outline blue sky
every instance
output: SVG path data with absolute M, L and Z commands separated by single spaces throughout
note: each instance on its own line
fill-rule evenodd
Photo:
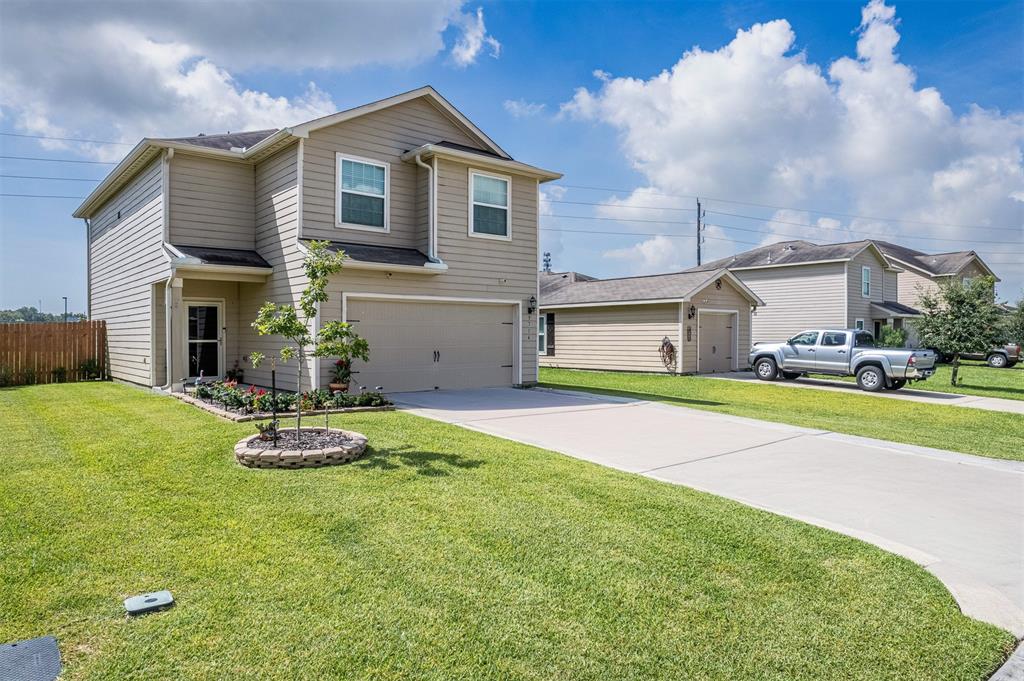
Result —
M 555 267 L 614 277 L 693 265 L 692 194 L 746 203 L 709 202 L 714 226 L 704 247 L 713 258 L 791 236 L 821 241 L 846 241 L 874 235 L 930 252 L 978 249 L 1002 278 L 1001 297 L 1018 298 L 1024 284 L 1021 173 L 1024 7 L 1020 2 L 899 2 L 878 10 L 862 25 L 862 2 L 606 3 L 459 3 L 453 0 L 424 18 L 402 24 L 401 18 L 428 9 L 379 4 L 366 20 L 385 32 L 365 45 L 332 39 L 331 25 L 361 11 L 321 18 L 324 35 L 274 35 L 288 57 L 272 59 L 259 55 L 260 31 L 273 28 L 280 5 L 259 2 L 249 43 L 215 42 L 170 13 L 111 15 L 109 7 L 78 2 L 69 14 L 57 3 L 0 6 L 0 42 L 10 45 L 42 25 L 59 37 L 65 19 L 69 37 L 63 59 L 26 41 L 0 53 L 0 132 L 135 142 L 138 137 L 224 131 L 271 118 L 278 104 L 248 103 L 237 92 L 263 93 L 282 100 L 281 117 L 326 106 L 342 109 L 430 83 L 518 159 L 565 173 L 562 184 L 618 190 L 548 189 L 546 205 L 541 249 L 553 251 Z M 85 309 L 85 254 L 82 223 L 69 217 L 76 200 L 0 197 L 0 307 L 39 305 L 56 312 L 67 294 L 73 310 Z M 42 143 L 34 139 L 0 136 L 1 155 L 111 162 L 127 146 Z M 230 80 L 204 99 L 224 109 L 209 126 L 193 102 L 181 95 L 181 78 L 206 59 Z M 110 165 L 0 160 L 0 174 L 100 179 Z M 0 178 L 0 193 L 84 196 L 91 182 Z M 138 68 L 97 47 L 113 19 L 139 28 Z M 118 69 L 165 81 L 159 96 L 123 85 Z M 460 65 L 452 48 L 476 32 L 485 41 Z M 684 60 L 673 79 L 651 82 L 696 46 L 704 54 Z M 299 5 L 302 15 L 319 16 L 325 5 Z M 829 72 L 844 57 L 845 77 Z M 887 41 L 896 34 L 895 58 Z M 876 104 L 858 109 L 865 96 Z

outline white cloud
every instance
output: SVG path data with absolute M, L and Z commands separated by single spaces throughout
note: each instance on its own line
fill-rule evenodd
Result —
M 821 219 L 819 214 L 778 212 L 760 222 L 716 215 L 714 211 L 764 216 L 764 208 L 709 202 L 708 222 L 768 232 L 726 232 L 741 241 L 774 241 L 794 235 L 816 241 L 854 240 L 871 231 L 934 252 L 968 249 L 999 251 L 973 242 L 1007 239 L 1017 252 L 1024 250 L 1020 232 L 986 231 L 922 224 L 939 223 L 1008 227 L 1022 224 L 1024 212 L 1018 198 L 1024 190 L 1024 113 L 1004 113 L 975 107 L 957 116 L 934 88 L 916 88 L 914 70 L 900 62 L 895 49 L 899 39 L 894 8 L 873 0 L 862 11 L 856 57 L 841 57 L 824 68 L 809 62 L 804 53 L 794 50 L 796 36 L 787 20 L 775 20 L 738 31 L 732 41 L 714 52 L 693 47 L 668 69 L 651 78 L 609 77 L 596 89 L 580 88 L 560 109 L 564 116 L 607 124 L 619 131 L 621 147 L 630 164 L 647 179 L 644 186 L 616 203 L 626 206 L 664 205 L 651 203 L 653 193 L 709 196 L 779 206 L 808 206 L 849 214 L 898 218 L 901 222 L 855 218 Z M 693 264 L 693 258 L 655 254 L 649 246 L 629 254 L 619 251 L 610 258 L 634 257 L 637 267 L 651 268 L 653 262 Z M 1006 295 L 1013 295 L 1024 280 L 1024 266 L 989 256 L 1004 281 Z M 659 212 L 638 209 L 634 214 L 649 217 Z M 633 216 L 618 209 L 614 215 Z
M 463 67 L 473 64 L 485 47 L 489 50 L 490 57 L 495 58 L 500 57 L 501 45 L 499 41 L 487 33 L 484 21 L 483 10 L 481 6 L 475 13 L 467 13 L 460 16 L 457 22 L 461 28 L 462 34 L 457 41 L 451 52 L 452 58 L 456 65 Z
M 544 111 L 546 105 L 542 103 L 536 103 L 528 102 L 522 98 L 515 100 L 505 100 L 503 103 L 504 109 L 511 115 L 516 118 L 523 118 L 538 115 Z
M 684 252 L 684 248 L 688 251 L 692 246 L 692 240 L 678 239 L 663 235 L 658 235 L 629 247 L 605 251 L 603 255 L 607 258 L 625 261 L 630 264 L 635 274 L 652 274 L 684 269 L 684 262 L 689 260 L 688 253 Z
M 24 132 L 53 136 L 97 138 L 134 143 L 144 136 L 172 136 L 285 126 L 338 110 L 330 95 L 309 81 L 296 95 L 282 96 L 240 83 L 239 75 L 257 68 L 292 73 L 312 68 L 340 70 L 369 65 L 408 65 L 433 57 L 445 49 L 444 32 L 454 24 L 464 35 L 452 50 L 464 50 L 465 34 L 483 21 L 481 14 L 467 24 L 460 0 L 425 2 L 347 3 L 177 0 L 173 2 L 19 2 L 11 0 L 0 4 L 0 115 Z M 107 160 L 120 157 L 128 147 L 77 145 L 73 148 Z M 56 141 L 40 141 L 46 149 L 67 147 Z M 496 49 L 488 35 L 478 39 Z M 316 21 L 298 20 L 315 14 Z

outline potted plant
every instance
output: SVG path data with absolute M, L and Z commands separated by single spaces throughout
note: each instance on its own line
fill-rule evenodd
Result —
M 349 387 L 351 372 L 351 360 L 342 358 L 336 361 L 333 366 L 331 371 L 333 379 L 329 386 L 331 392 L 347 392 Z

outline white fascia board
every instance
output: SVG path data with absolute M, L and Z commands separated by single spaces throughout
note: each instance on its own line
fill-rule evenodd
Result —
M 537 178 L 542 182 L 554 181 L 561 178 L 562 174 L 508 159 L 488 157 L 484 155 L 431 144 L 427 144 L 404 153 L 400 158 L 404 161 L 412 161 L 418 154 L 423 158 L 438 157 L 452 159 L 464 162 L 470 165 L 484 169 L 488 167 Z
M 575 308 L 609 307 L 674 303 L 683 303 L 688 302 L 689 298 L 666 298 L 664 299 L 636 300 L 610 301 L 578 303 L 554 304 L 540 304 L 537 310 L 551 310 Z
M 346 259 L 343 265 L 343 269 L 373 270 L 395 272 L 418 274 L 433 275 L 442 273 L 448 270 L 448 266 L 443 263 L 427 263 L 423 265 L 404 265 L 361 261 L 357 261 L 350 259 Z
M 850 258 L 839 258 L 833 259 L 792 263 L 771 264 L 739 267 L 729 266 L 725 267 L 731 271 L 740 271 L 755 270 L 812 265 L 840 263 L 848 262 Z

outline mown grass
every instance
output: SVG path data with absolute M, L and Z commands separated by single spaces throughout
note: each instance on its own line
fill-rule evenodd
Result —
M 542 368 L 540 374 L 541 384 L 554 388 L 577 389 L 657 400 L 694 408 L 910 444 L 920 445 L 1002 459 L 1024 460 L 1021 434 L 1024 430 L 1024 415 L 891 399 L 845 391 L 803 390 L 769 383 L 730 381 L 704 377 L 584 371 Z
M 941 364 L 936 367 L 936 373 L 929 379 L 908 384 L 906 389 L 918 390 L 1018 400 L 1024 400 L 1024 363 L 1008 368 L 993 369 L 982 362 L 962 362 L 958 374 L 958 383 L 955 387 L 950 384 L 952 367 L 948 364 Z M 853 377 L 840 377 L 812 374 L 814 378 L 834 380 L 855 381 Z
M 0 468 L 0 642 L 54 633 L 65 657 L 65 679 L 303 679 L 326 678 L 393 679 L 982 679 L 997 667 L 1013 645 L 1010 634 L 962 616 L 942 584 L 916 565 L 861 542 L 715 497 L 402 413 L 357 414 L 334 419 L 369 436 L 373 447 L 366 458 L 348 466 L 302 471 L 257 471 L 233 463 L 232 444 L 254 427 L 231 423 L 169 399 L 109 383 L 41 386 L 0 391 L 0 417 L 6 445 Z M 166 587 L 178 601 L 171 610 L 128 620 L 121 609 L 124 596 Z

